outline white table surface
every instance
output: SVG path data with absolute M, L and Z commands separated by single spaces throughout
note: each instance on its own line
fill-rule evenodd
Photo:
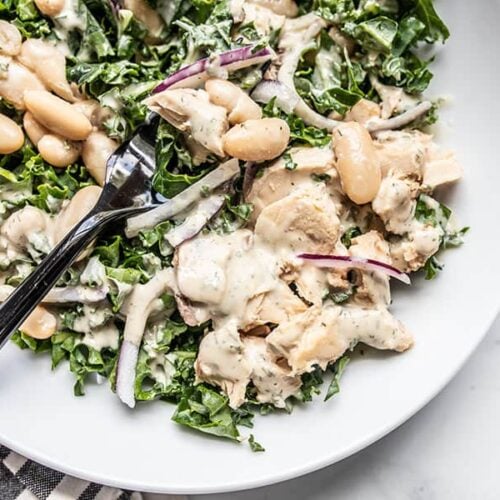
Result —
M 300 478 L 268 487 L 237 493 L 189 497 L 189 500 L 329 500 L 460 500 L 478 499 L 485 500 L 497 500 L 500 495 L 500 316 L 478 349 L 451 383 L 428 405 L 409 421 L 388 436 L 361 452 L 333 466 Z M 145 500 L 165 500 L 173 497 L 158 495 L 145 495 Z

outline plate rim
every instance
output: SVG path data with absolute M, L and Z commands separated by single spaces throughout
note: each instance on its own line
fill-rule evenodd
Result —
M 224 484 L 215 484 L 196 487 L 189 486 L 185 487 L 159 487 L 152 485 L 142 484 L 138 481 L 131 480 L 125 481 L 104 476 L 98 473 L 67 466 L 27 446 L 11 441 L 3 436 L 0 429 L 0 442 L 9 449 L 27 458 L 45 466 L 77 478 L 100 484 L 117 488 L 147 493 L 191 495 L 226 493 L 248 490 L 272 485 L 303 476 L 335 464 L 365 449 L 386 436 L 406 422 L 433 400 L 451 381 L 468 360 L 475 352 L 490 330 L 500 311 L 500 297 L 499 300 L 483 318 L 481 325 L 476 329 L 482 333 L 477 335 L 470 347 L 454 364 L 454 365 L 435 388 L 417 401 L 402 414 L 399 418 L 384 426 L 372 432 L 367 436 L 336 452 L 332 451 L 329 455 L 279 473 L 272 473 L 258 478 L 241 481 L 236 484 L 228 482 Z

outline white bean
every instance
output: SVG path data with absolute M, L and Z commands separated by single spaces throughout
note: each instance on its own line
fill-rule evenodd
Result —
M 16 109 L 23 110 L 26 108 L 24 101 L 24 91 L 40 91 L 45 90 L 45 86 L 37 76 L 23 65 L 11 60 L 6 63 L 8 65 L 5 77 L 0 79 L 0 97 L 2 97 L 13 105 Z
M 65 4 L 65 0 L 35 0 L 35 3 L 38 9 L 45 15 L 51 17 L 58 15 L 63 9 Z
M 34 71 L 41 80 L 47 87 L 58 95 L 66 100 L 71 101 L 75 100 L 71 87 L 66 78 L 66 59 L 63 53 L 56 47 L 49 42 L 38 39 L 28 39 L 22 45 L 19 57 L 19 61 L 30 69 Z
M 148 38 L 154 40 L 160 36 L 164 27 L 164 23 L 157 11 L 150 7 L 146 0 L 124 0 L 124 7 L 132 12 L 135 17 L 147 27 L 148 31 Z
M 118 143 L 110 138 L 103 132 L 92 132 L 84 142 L 82 150 L 82 158 L 87 169 L 98 184 L 102 186 L 104 184 L 106 171 L 106 165 L 107 161 L 112 154 L 118 147 Z
M 17 27 L 10 23 L 4 20 L 0 20 L 0 52 L 9 56 L 14 56 L 18 55 L 21 49 L 22 37 Z
M 101 187 L 95 186 L 87 186 L 77 192 L 70 202 L 60 214 L 58 218 L 55 234 L 56 243 L 57 242 L 61 241 L 68 232 L 90 212 L 95 205 L 102 191 Z
M 72 107 L 78 111 L 84 114 L 94 127 L 100 127 L 103 121 L 111 115 L 109 108 L 105 108 L 101 107 L 98 101 L 91 99 L 86 99 L 84 100 L 80 100 L 73 103 Z
M 10 154 L 20 149 L 24 143 L 24 135 L 21 127 L 10 118 L 0 113 L 0 154 Z
M 44 306 L 38 305 L 20 327 L 20 330 L 27 335 L 36 339 L 42 340 L 50 338 L 57 330 L 57 320 L 56 316 L 49 312 Z
M 72 140 L 85 140 L 92 131 L 92 126 L 90 122 L 84 114 L 74 109 L 71 105 L 60 98 L 46 91 L 26 91 L 24 95 L 25 104 L 28 109 L 34 116 L 37 121 L 57 134 Z
M 254 161 L 259 162 L 273 159 L 281 155 L 286 148 L 290 137 L 290 130 L 288 124 L 283 120 L 276 118 L 266 118 L 259 120 L 249 120 L 233 127 L 223 136 L 223 145 L 225 153 L 232 157 L 247 161 Z
M 238 86 L 226 80 L 218 79 L 211 79 L 206 82 L 205 87 L 211 102 L 216 105 L 224 107 L 228 112 L 228 119 L 231 124 L 237 124 L 252 119 L 260 119 L 262 116 L 262 111 L 259 105 L 254 101 Z
M 0 234 L 5 237 L 17 248 L 21 250 L 25 249 L 28 243 L 28 236 L 37 233 L 46 233 L 49 218 L 48 214 L 37 208 L 26 204 L 25 207 L 12 213 L 6 220 L 1 227 Z
M 351 200 L 357 204 L 365 204 L 371 202 L 377 194 L 381 181 L 381 171 L 372 139 L 366 128 L 356 122 L 344 122 L 334 129 L 332 145 L 337 159 L 336 164 L 344 191 Z
M 35 120 L 34 116 L 28 110 L 23 117 L 23 126 L 27 135 L 32 143 L 37 147 L 38 143 L 43 136 L 50 133 L 48 130 Z
M 76 162 L 80 155 L 80 145 L 70 141 L 60 136 L 52 134 L 46 134 L 37 143 L 38 150 L 43 159 L 54 167 L 66 167 Z

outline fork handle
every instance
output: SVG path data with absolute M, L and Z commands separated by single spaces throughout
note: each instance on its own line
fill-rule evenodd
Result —
M 105 226 L 117 219 L 119 215 L 114 217 L 104 213 L 91 213 L 71 230 L 65 237 L 42 261 L 39 265 L 15 290 L 0 307 L 0 349 L 57 282 L 62 275 L 85 248 Z

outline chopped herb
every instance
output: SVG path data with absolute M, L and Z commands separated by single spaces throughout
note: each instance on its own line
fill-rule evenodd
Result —
M 265 448 L 259 443 L 256 441 L 253 435 L 254 434 L 250 434 L 248 441 L 251 449 L 254 452 L 265 452 Z
M 350 360 L 349 356 L 343 356 L 332 365 L 328 368 L 333 372 L 333 376 L 326 393 L 324 401 L 328 400 L 340 391 L 340 384 L 339 386 L 340 379 L 346 367 Z

